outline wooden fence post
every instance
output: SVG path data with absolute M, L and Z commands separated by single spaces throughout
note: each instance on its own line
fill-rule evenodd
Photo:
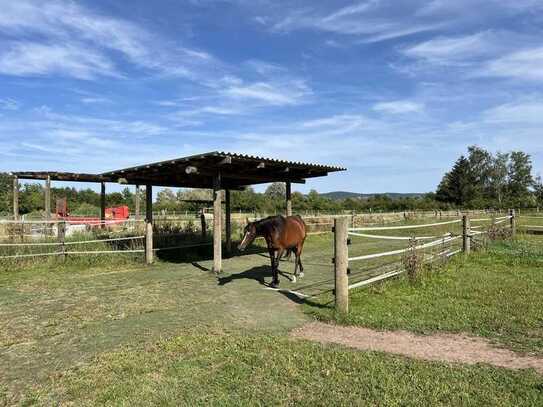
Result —
M 64 221 L 59 221 L 57 224 L 57 237 L 60 249 L 61 254 L 60 257 L 63 263 L 66 259 L 66 248 L 65 244 L 66 226 L 66 222 Z
M 140 220 L 140 186 L 138 185 L 136 185 L 135 189 L 134 202 L 135 200 L 134 206 L 135 204 L 135 218 L 136 222 L 139 222 Z
M 471 250 L 471 236 L 470 219 L 468 215 L 463 215 L 462 222 L 462 228 L 463 248 L 463 252 L 467 255 L 469 255 Z
M 336 311 L 343 314 L 348 314 L 349 300 L 348 277 L 347 273 L 348 265 L 348 247 L 347 243 L 348 235 L 348 217 L 334 218 L 334 258 L 335 280 L 335 303 Z
M 291 189 L 291 183 L 292 182 L 288 181 L 285 183 L 286 191 L 286 209 L 285 207 L 286 212 L 286 216 L 292 216 L 292 208 Z
M 222 220 L 221 222 L 222 214 L 222 200 L 221 181 L 220 174 L 218 174 L 214 177 L 213 186 L 213 252 L 214 250 L 213 259 L 213 271 L 218 274 L 222 272 Z
M 13 216 L 15 221 L 19 220 L 19 187 L 18 178 L 16 175 L 13 179 Z
M 516 233 L 516 213 L 515 209 L 511 209 L 509 215 L 511 216 L 510 220 L 511 232 L 512 237 L 515 237 Z
M 226 252 L 229 257 L 232 251 L 232 235 L 231 212 L 231 194 L 229 189 L 225 189 L 225 223 L 226 245 Z
M 105 182 L 101 182 L 100 203 L 100 215 L 101 229 L 105 228 L 106 212 L 106 186 Z
M 152 186 L 148 184 L 146 186 L 146 208 L 145 231 L 146 239 L 145 250 L 145 254 L 146 264 L 152 264 L 154 260 L 153 257 L 153 223 L 152 200 Z
M 45 217 L 46 221 L 51 219 L 51 179 L 49 175 L 48 175 L 45 182 L 44 195 L 44 205 Z
M 207 229 L 206 222 L 205 214 L 205 210 L 203 207 L 200 212 L 201 230 L 201 240 L 204 241 L 206 240 Z

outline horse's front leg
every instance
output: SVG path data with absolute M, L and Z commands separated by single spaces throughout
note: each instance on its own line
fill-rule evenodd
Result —
M 279 264 L 280 260 L 284 253 L 284 249 L 279 249 L 278 248 L 277 253 L 275 260 L 275 266 L 273 270 L 273 277 L 272 286 L 275 288 L 279 286 Z
M 276 288 L 279 284 L 278 273 L 278 261 L 279 257 L 275 255 L 275 249 L 269 247 L 268 249 L 270 257 L 271 262 L 272 276 L 272 280 L 270 285 L 272 288 Z

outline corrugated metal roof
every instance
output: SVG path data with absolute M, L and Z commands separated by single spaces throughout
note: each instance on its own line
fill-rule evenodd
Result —
M 219 155 L 230 156 L 234 158 L 251 159 L 251 160 L 269 162 L 291 165 L 305 166 L 308 167 L 317 168 L 330 171 L 345 171 L 346 168 L 335 166 L 325 165 L 317 163 L 309 163 L 297 161 L 290 161 L 272 158 L 269 158 L 244 154 L 227 152 L 218 152 Z
M 220 184 L 226 188 L 236 188 L 255 184 L 273 182 L 293 182 L 304 183 L 307 178 L 326 176 L 330 172 L 345 171 L 345 168 L 320 164 L 276 159 L 237 153 L 214 151 L 210 152 L 106 172 L 99 174 L 86 174 L 51 172 L 28 172 L 12 173 L 22 178 L 37 179 L 45 179 L 49 176 L 52 180 L 69 181 L 98 182 L 120 182 L 134 184 L 180 187 L 208 188 L 212 186 L 216 176 L 220 177 Z
M 262 157 L 238 153 L 213 151 L 205 153 L 199 154 L 151 163 L 102 173 L 104 176 L 134 171 L 147 168 L 155 167 L 159 167 L 170 164 L 176 164 L 182 162 L 189 162 L 210 157 L 228 157 L 245 160 L 259 161 L 261 162 L 268 163 L 281 164 L 294 167 L 295 166 L 307 169 L 317 169 L 330 172 L 345 171 L 346 168 L 336 166 L 332 166 L 314 163 L 308 163 L 297 161 L 280 160 L 280 159 Z

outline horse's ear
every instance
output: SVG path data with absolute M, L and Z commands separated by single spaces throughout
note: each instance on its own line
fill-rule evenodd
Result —
M 246 224 L 249 224 L 250 222 L 248 217 L 246 217 Z

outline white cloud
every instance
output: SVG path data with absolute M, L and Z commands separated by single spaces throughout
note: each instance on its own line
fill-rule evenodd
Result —
M 383 113 L 395 114 L 416 113 L 421 113 L 424 109 L 424 105 L 422 104 L 406 100 L 397 100 L 399 101 L 383 102 L 379 102 L 373 106 L 373 110 Z
M 498 48 L 494 40 L 494 36 L 488 32 L 475 33 L 477 34 L 455 37 L 439 37 L 405 48 L 402 52 L 406 55 L 412 58 L 419 58 L 431 63 L 447 65 L 455 64 L 459 64 L 463 65 L 472 62 L 474 58 L 478 58 L 490 55 L 496 52 Z
M 0 73 L 11 75 L 24 76 L 55 74 L 62 74 L 81 79 L 92 79 L 98 76 L 104 76 L 121 77 L 110 60 L 100 53 L 79 45 L 48 45 L 29 42 L 12 43 L 7 52 L 0 54 Z
M 362 42 L 377 42 L 406 36 L 422 32 L 435 30 L 446 25 L 446 21 L 427 21 L 423 19 L 413 18 L 413 15 L 393 16 L 387 3 L 379 0 L 372 0 L 344 7 L 331 12 L 325 13 L 310 9 L 305 9 L 292 12 L 274 25 L 274 31 L 287 32 L 294 30 L 310 29 L 339 34 L 366 37 Z
M 280 106 L 287 105 L 294 105 L 302 103 L 305 97 L 311 93 L 310 89 L 301 81 L 295 82 L 283 85 L 276 85 L 263 82 L 259 82 L 248 85 L 240 86 L 233 86 L 224 90 L 224 94 L 231 98 L 240 100 L 245 99 L 256 101 L 271 105 L 276 105 Z
M 449 17 L 466 16 L 466 10 L 470 9 L 477 10 L 486 9 L 494 12 L 508 14 L 514 14 L 527 11 L 535 11 L 543 6 L 540 0 L 517 0 L 513 1 L 493 0 L 457 0 L 453 1 L 447 0 L 434 0 L 425 3 L 417 12 L 417 15 L 434 17 L 444 15 Z
M 175 107 L 179 105 L 180 104 L 176 101 L 168 100 L 160 100 L 162 101 L 158 101 L 152 102 L 155 104 L 159 106 L 166 107 Z
M 0 110 L 7 110 L 14 111 L 19 109 L 21 104 L 17 101 L 11 98 L 0 98 Z
M 521 101 L 500 105 L 485 111 L 483 115 L 484 120 L 490 123 L 500 123 L 514 125 L 534 125 L 543 126 L 543 101 Z
M 543 47 L 538 47 L 515 52 L 510 54 L 490 61 L 483 67 L 479 73 L 486 76 L 507 77 L 519 80 L 532 80 L 539 81 L 543 80 Z
M 109 99 L 104 97 L 94 97 L 88 96 L 90 97 L 85 97 L 81 98 L 81 102 L 87 104 L 96 104 L 107 103 L 111 103 L 113 102 Z
M 195 80 L 209 74 L 221 64 L 204 51 L 181 47 L 155 35 L 132 22 L 98 14 L 75 3 L 52 0 L 44 3 L 27 0 L 7 1 L 0 0 L 2 11 L 0 15 L 0 31 L 4 31 L 8 36 L 27 37 L 24 42 L 13 44 L 0 53 L 3 63 L 2 73 L 18 75 L 47 74 L 59 74 L 73 76 L 80 79 L 91 79 L 99 75 L 119 76 L 112 61 L 120 55 L 131 62 L 141 67 L 172 75 L 184 76 Z M 34 57 L 32 51 L 37 51 L 40 56 Z M 85 56 L 83 50 L 90 55 Z

